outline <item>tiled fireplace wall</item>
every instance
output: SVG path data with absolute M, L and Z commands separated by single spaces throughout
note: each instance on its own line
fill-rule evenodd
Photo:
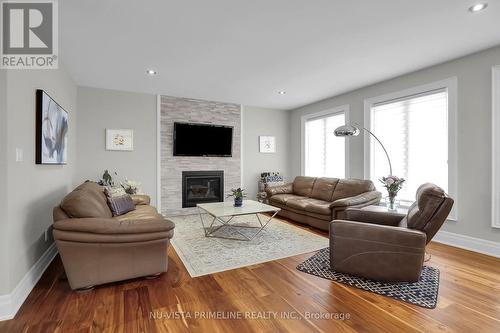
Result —
M 205 171 L 224 170 L 224 195 L 227 196 L 231 188 L 240 187 L 241 180 L 241 106 L 236 104 L 216 102 L 185 98 L 181 98 L 166 96 L 161 96 L 160 114 L 161 136 L 161 210 L 164 215 L 180 215 L 197 213 L 197 208 L 182 208 L 182 171 Z M 233 157 L 195 157 L 173 156 L 173 134 L 174 122 L 181 122 L 204 123 L 229 126 L 233 126 Z

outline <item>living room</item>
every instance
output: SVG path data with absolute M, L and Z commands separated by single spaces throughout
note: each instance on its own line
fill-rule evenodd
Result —
M 320 332 L 500 331 L 500 115 L 500 5 L 494 1 L 345 2 L 335 1 L 186 1 L 67 1 L 31 1 L 33 5 L 2 0 L 2 57 L 0 73 L 0 195 L 1 223 L 0 332 L 136 332 L 267 331 Z

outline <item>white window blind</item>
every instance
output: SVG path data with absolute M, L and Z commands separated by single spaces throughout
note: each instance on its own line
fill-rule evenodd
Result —
M 345 124 L 345 112 L 332 114 L 322 117 L 314 118 L 306 120 L 305 125 L 305 176 L 345 178 L 345 139 L 334 136 L 334 130 L 338 127 Z
M 408 205 L 415 201 L 415 194 L 418 186 L 426 182 L 433 182 L 448 192 L 448 96 L 447 89 L 440 89 L 387 102 L 375 104 L 371 109 L 371 129 L 385 145 L 391 159 L 394 175 L 405 178 L 406 182 L 398 195 L 402 205 Z M 389 174 L 389 168 L 386 157 L 380 145 L 371 137 L 370 146 L 370 177 L 385 197 L 387 193 L 378 179 Z

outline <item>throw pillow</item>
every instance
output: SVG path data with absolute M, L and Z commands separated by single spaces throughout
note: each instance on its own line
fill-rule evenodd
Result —
M 127 194 L 123 188 L 121 187 L 116 187 L 106 186 L 104 189 L 104 193 L 105 193 L 107 197 L 118 197 L 123 196 Z
M 108 197 L 107 199 L 109 208 L 111 209 L 113 216 L 118 216 L 123 215 L 131 211 L 135 210 L 135 206 L 134 202 L 130 196 L 126 194 L 121 196 L 115 197 Z

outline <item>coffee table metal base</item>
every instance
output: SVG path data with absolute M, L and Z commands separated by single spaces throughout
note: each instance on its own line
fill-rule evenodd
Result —
M 279 211 L 275 211 L 269 219 L 263 221 L 260 217 L 259 213 L 238 215 L 236 216 L 244 216 L 255 215 L 260 225 L 261 226 L 246 226 L 234 224 L 231 224 L 231 222 L 235 216 L 230 216 L 226 221 L 220 217 L 214 216 L 207 212 L 204 213 L 209 215 L 213 218 L 208 228 L 205 227 L 205 223 L 203 217 L 204 212 L 199 208 L 200 219 L 204 229 L 205 237 L 209 237 L 230 239 L 237 240 L 246 241 L 250 241 L 254 239 L 269 223 L 276 215 Z M 230 228 L 244 238 L 237 238 L 220 236 L 213 234 L 221 229 L 226 227 L 226 228 Z M 247 236 L 238 229 L 247 229 L 250 228 L 254 228 L 258 230 L 250 236 Z M 216 223 L 221 224 L 214 228 L 213 228 Z

